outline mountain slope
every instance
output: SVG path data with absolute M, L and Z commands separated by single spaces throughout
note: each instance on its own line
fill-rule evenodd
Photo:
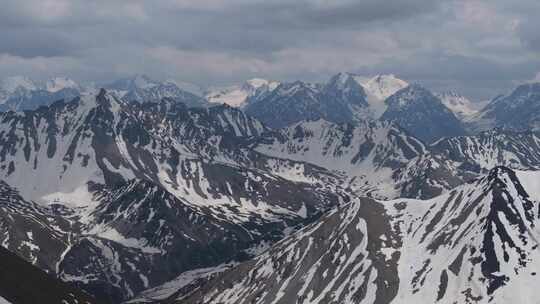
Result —
M 104 85 L 104 88 L 119 98 L 127 102 L 136 102 L 140 103 L 149 102 L 159 102 L 164 98 L 168 98 L 183 103 L 189 107 L 203 107 L 207 106 L 206 100 L 201 97 L 196 95 L 181 88 L 179 85 L 172 81 L 159 82 L 151 79 L 144 75 L 137 75 L 133 77 L 117 80 L 111 83 Z
M 462 121 L 468 120 L 472 116 L 478 112 L 478 110 L 476 106 L 472 104 L 470 100 L 464 96 L 458 93 L 451 91 L 441 93 L 437 94 L 436 93 L 436 97 L 440 99 L 444 105 L 454 113 L 454 115 Z
M 342 73 L 333 76 L 326 84 L 311 84 L 298 81 L 291 83 L 282 83 L 275 89 L 262 97 L 250 102 L 245 108 L 246 113 L 258 119 L 271 128 L 279 128 L 289 126 L 300 121 L 324 119 L 335 123 L 352 122 L 362 120 L 370 116 L 369 106 L 365 92 L 362 86 L 357 82 L 352 74 Z
M 515 172 L 503 167 L 497 167 L 486 176 L 429 201 L 399 200 L 384 202 L 362 199 L 334 210 L 320 220 L 277 244 L 259 257 L 227 271 L 178 303 L 291 303 L 442 303 L 479 303 L 517 301 L 521 303 L 536 303 L 534 295 L 539 279 L 536 272 L 540 258 L 537 241 L 540 233 L 537 227 L 540 198 L 533 178 L 539 177 L 537 173 Z
M 53 304 L 80 304 L 107 303 L 102 301 L 97 301 L 89 295 L 79 290 L 48 275 L 39 269 L 31 265 L 12 253 L 0 246 L 0 302 L 4 299 L 7 303 L 20 304 L 50 303 Z
M 165 99 L 158 103 L 127 103 L 103 90 L 97 96 L 77 98 L 70 102 L 57 102 L 49 107 L 22 113 L 9 112 L 0 114 L 0 175 L 24 197 L 40 204 L 38 220 L 47 224 L 33 234 L 34 243 L 24 233 L 32 221 L 23 218 L 15 223 L 15 232 L 10 232 L 11 227 L 4 227 L 5 231 L 19 237 L 16 244 L 14 237 L 5 244 L 33 250 L 22 255 L 46 269 L 57 271 L 62 278 L 74 282 L 98 295 L 117 301 L 124 300 L 143 290 L 163 283 L 188 270 L 216 265 L 251 256 L 250 248 L 277 241 L 297 226 L 313 220 L 320 212 L 348 200 L 348 196 L 334 184 L 326 182 L 324 189 L 314 186 L 323 178 L 334 179 L 333 175 L 326 170 L 290 160 L 275 159 L 248 149 L 267 129 L 258 121 L 229 106 L 206 108 L 189 108 L 173 100 Z M 42 246 L 36 237 L 44 235 L 58 235 L 59 240 L 44 239 L 47 246 L 56 246 L 45 253 L 33 248 Z M 57 220 L 45 206 L 57 204 L 63 216 Z M 66 228 L 58 233 L 56 221 Z M 22 242 L 31 242 L 29 246 L 18 246 Z
M 457 168 L 445 159 L 432 154 L 424 144 L 395 124 L 383 121 L 361 122 L 356 125 L 348 124 L 335 124 L 322 120 L 310 122 L 302 122 L 279 131 L 271 137 L 255 146 L 256 151 L 269 156 L 313 164 L 333 172 L 342 177 L 341 187 L 351 189 L 360 195 L 368 195 L 372 197 L 386 199 L 399 197 L 428 198 L 459 185 L 462 181 Z
M 448 108 L 444 106 L 440 99 L 439 99 L 426 89 L 418 85 L 411 85 L 397 92 L 386 100 L 388 107 L 380 119 L 385 120 L 396 121 L 403 128 L 422 140 L 428 143 L 433 142 L 438 139 L 444 137 L 464 135 L 466 133 L 461 123 Z
M 16 190 L 9 186 L 4 182 L 0 180 L 0 243 L 4 248 L 9 249 L 33 264 L 50 273 L 57 271 L 57 267 L 58 257 L 62 255 L 66 250 L 71 239 L 70 231 L 74 234 L 79 228 L 69 220 L 65 218 L 61 208 L 47 208 L 25 200 L 20 195 Z
M 359 76 L 355 77 L 357 80 L 365 89 L 368 92 L 376 98 L 383 101 L 398 91 L 408 86 L 409 84 L 403 80 L 398 78 L 392 74 L 387 75 L 378 75 L 372 78 L 365 79 L 361 79 Z
M 538 130 L 540 123 L 540 83 L 532 83 L 519 86 L 509 94 L 500 96 L 494 99 L 488 104 L 473 118 L 472 125 L 473 130 L 478 131 L 487 130 L 496 127 L 517 131 L 531 130 Z
M 454 137 L 441 139 L 433 144 L 430 148 L 435 151 L 454 161 L 461 163 L 461 167 L 477 172 L 485 172 L 496 166 L 503 165 L 514 169 L 527 170 L 540 170 L 540 139 L 538 134 L 532 131 L 520 132 L 516 132 L 499 129 L 492 130 L 481 132 L 475 135 Z

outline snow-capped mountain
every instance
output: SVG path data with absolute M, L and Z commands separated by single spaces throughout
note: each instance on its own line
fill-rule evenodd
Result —
M 104 86 L 109 92 L 128 102 L 136 102 L 140 103 L 147 102 L 158 102 L 164 98 L 169 98 L 179 102 L 181 102 L 191 107 L 202 107 L 207 106 L 207 102 L 201 97 L 181 88 L 176 82 L 172 81 L 159 82 L 144 75 L 137 75 L 133 77 L 117 80 Z
M 388 107 L 380 119 L 393 121 L 397 123 L 412 134 L 428 143 L 432 142 L 443 137 L 464 135 L 466 132 L 462 124 L 450 110 L 443 104 L 441 100 L 434 95 L 428 90 L 418 85 L 414 84 L 400 90 L 390 97 L 385 101 Z
M 30 110 L 36 109 L 40 106 L 46 106 L 56 101 L 62 100 L 69 101 L 74 98 L 83 95 L 94 95 L 99 92 L 95 85 L 82 85 L 67 77 L 56 77 L 43 81 L 36 81 L 27 77 L 17 76 L 4 78 L 0 82 L 0 111 L 6 111 L 11 110 L 15 111 Z M 118 97 L 127 101 L 144 102 L 158 102 L 164 98 L 170 98 L 184 103 L 189 106 L 200 107 L 209 105 L 205 99 L 197 95 L 196 90 L 196 86 L 174 81 L 167 81 L 161 82 L 153 80 L 143 75 L 139 75 L 132 77 L 114 81 L 103 86 Z
M 297 81 L 293 83 L 282 83 L 266 97 L 248 104 L 245 108 L 246 113 L 256 118 L 261 121 L 266 125 L 273 128 L 278 128 L 286 126 L 302 120 L 314 120 L 323 117 L 328 110 L 327 105 L 321 102 L 320 97 L 320 86 Z
M 392 95 L 398 91 L 410 85 L 405 81 L 396 77 L 396 76 L 392 74 L 386 75 L 377 75 L 371 78 L 366 78 L 358 76 L 355 76 L 355 78 L 364 88 L 368 93 L 372 95 L 379 100 L 384 100 Z
M 385 202 L 362 199 L 336 209 L 313 224 L 290 236 L 256 258 L 228 270 L 177 303 L 333 303 L 503 303 L 511 302 L 536 303 L 536 287 L 540 281 L 537 275 L 540 254 L 537 249 L 540 234 L 538 230 L 540 198 L 538 193 L 537 172 L 516 172 L 504 167 L 496 167 L 486 176 L 459 187 L 448 193 L 427 201 L 401 199 Z
M 316 120 L 321 118 L 336 123 L 357 123 L 362 121 L 379 119 L 387 109 L 386 98 L 401 89 L 407 87 L 408 83 L 392 75 L 381 75 L 371 78 L 366 78 L 350 73 L 339 73 L 331 77 L 325 84 L 315 84 L 298 81 L 291 83 L 283 83 L 274 90 L 251 101 L 245 108 L 246 112 L 272 128 L 282 128 L 304 120 Z
M 38 108 L 40 106 L 48 105 L 55 101 L 64 99 L 69 100 L 81 94 L 86 90 L 72 80 L 64 77 L 56 77 L 43 82 L 33 80 L 27 77 L 17 76 L 4 78 L 0 82 L 0 111 L 6 111 L 11 110 L 18 111 Z
M 279 84 L 279 82 L 258 78 L 248 80 L 240 85 L 221 88 L 210 89 L 204 95 L 208 102 L 216 104 L 226 104 L 235 107 L 245 107 L 249 102 L 253 102 L 275 89 Z
M 272 128 L 279 128 L 292 125 L 300 121 L 323 119 L 338 123 L 359 121 L 370 117 L 369 105 L 363 88 L 354 78 L 353 74 L 341 73 L 334 76 L 325 84 L 314 84 L 298 81 L 291 83 L 282 83 L 275 89 L 262 97 L 250 102 L 245 108 L 246 112 Z
M 540 129 L 540 83 L 530 83 L 519 86 L 509 94 L 496 97 L 491 101 L 478 113 L 472 118 L 471 125 L 471 129 L 475 131 L 487 130 L 497 127 L 512 130 L 536 130 Z
M 15 254 L 0 246 L 0 285 L 0 303 L 5 304 L 24 304 L 47 303 L 80 304 L 104 303 L 105 302 L 95 300 L 92 296 L 70 285 L 60 281 L 25 261 Z
M 455 114 L 457 118 L 463 121 L 467 120 L 479 111 L 478 106 L 474 104 L 466 97 L 454 91 L 446 91 L 448 92 L 439 93 L 435 95 L 441 100 L 443 104 Z

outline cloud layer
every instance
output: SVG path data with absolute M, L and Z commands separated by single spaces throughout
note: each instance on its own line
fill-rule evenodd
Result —
M 540 4 L 533 0 L 512 1 L 504 0 L 483 1 L 477 0 L 338 0 L 334 1 L 316 0 L 162 0 L 150 1 L 128 0 L 25 0 L 5 0 L 0 15 L 0 77 L 19 74 L 42 78 L 61 74 L 73 77 L 81 81 L 94 80 L 103 81 L 138 73 L 144 73 L 159 79 L 171 78 L 206 85 L 231 83 L 251 77 L 263 77 L 288 80 L 320 81 L 339 71 L 346 71 L 371 74 L 392 72 L 409 81 L 422 83 L 436 90 L 456 89 L 477 99 L 489 98 L 507 90 L 518 83 L 535 78 L 540 70 L 540 38 L 537 29 L 540 22 L 535 16 Z

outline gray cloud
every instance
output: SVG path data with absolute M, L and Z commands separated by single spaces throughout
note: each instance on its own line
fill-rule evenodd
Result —
M 393 72 L 411 81 L 418 81 L 438 90 L 450 88 L 459 90 L 479 99 L 488 98 L 536 75 L 540 70 L 536 53 L 540 48 L 540 39 L 536 30 L 539 24 L 534 15 L 540 5 L 532 0 L 525 0 L 515 3 L 505 0 L 484 1 L 476 0 L 449 0 L 445 1 L 423 0 L 338 0 L 334 1 L 314 0 L 287 1 L 283 0 L 160 0 L 156 1 L 128 0 L 93 1 L 73 0 L 5 0 L 0 11 L 0 76 L 25 73 L 38 78 L 57 74 L 66 74 L 79 80 L 107 80 L 135 73 L 146 73 L 157 78 L 174 78 L 206 85 L 234 82 L 250 77 L 264 77 L 288 80 L 302 79 L 312 81 L 322 81 L 334 73 L 345 70 L 369 74 Z

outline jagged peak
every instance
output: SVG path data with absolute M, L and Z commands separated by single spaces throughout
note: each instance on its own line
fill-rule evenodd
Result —
M 364 94 L 364 87 L 355 79 L 355 75 L 351 73 L 345 72 L 341 72 L 331 77 L 327 84 L 326 83 L 327 88 L 335 88 L 341 90 L 353 88 L 359 90 Z

